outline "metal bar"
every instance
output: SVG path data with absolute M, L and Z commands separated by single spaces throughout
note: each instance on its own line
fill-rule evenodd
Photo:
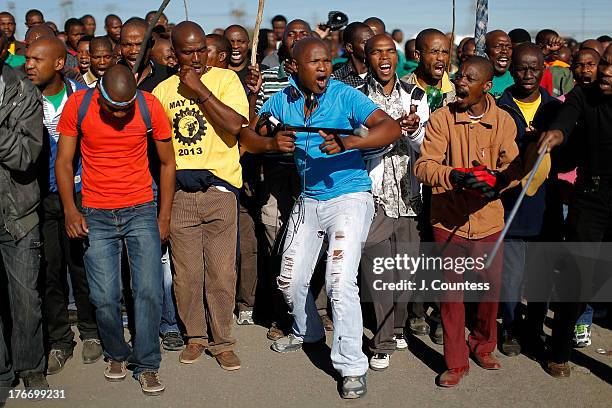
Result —
M 491 253 L 488 257 L 485 267 L 488 269 L 491 265 L 502 244 L 505 237 L 514 219 L 530 185 L 534 177 L 546 154 L 548 145 L 544 145 L 533 167 L 525 185 L 521 191 L 510 213 L 503 229 L 495 244 Z

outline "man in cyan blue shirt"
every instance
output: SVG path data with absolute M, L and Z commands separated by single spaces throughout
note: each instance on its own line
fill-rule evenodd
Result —
M 330 52 L 321 39 L 305 38 L 295 44 L 293 53 L 298 69 L 290 81 L 290 86 L 272 96 L 262 107 L 260 114 L 269 113 L 285 125 L 347 129 L 356 129 L 363 125 L 370 129 L 368 136 L 363 138 L 353 135 L 342 137 L 334 134 L 280 131 L 273 137 L 261 137 L 253 132 L 259 121 L 258 116 L 241 132 L 240 142 L 249 152 L 258 153 L 274 151 L 293 152 L 303 191 L 295 205 L 288 223 L 282 256 L 281 272 L 277 282 L 294 317 L 293 333 L 274 342 L 271 349 L 283 353 L 299 350 L 303 343 L 314 343 L 325 340 L 324 328 L 319 318 L 313 297 L 309 290 L 309 285 L 325 236 L 329 242 L 326 275 L 326 287 L 333 311 L 334 333 L 331 357 L 334 368 L 343 376 L 342 398 L 359 398 L 365 395 L 368 361 L 362 350 L 362 319 L 357 279 L 362 243 L 366 238 L 374 213 L 371 184 L 359 149 L 375 148 L 389 145 L 401 135 L 400 126 L 362 93 L 338 81 L 330 80 L 332 68 Z M 259 129 L 261 135 L 268 133 Z

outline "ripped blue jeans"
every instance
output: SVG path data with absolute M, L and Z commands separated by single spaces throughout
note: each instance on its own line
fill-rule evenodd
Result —
M 310 198 L 300 198 L 296 203 L 288 222 L 282 257 L 281 271 L 277 283 L 294 317 L 293 334 L 307 342 L 315 342 L 326 336 L 314 300 L 309 288 L 310 283 L 325 236 L 329 241 L 326 270 L 326 289 L 332 308 L 334 328 L 331 358 L 334 367 L 343 377 L 364 375 L 368 367 L 368 361 L 362 350 L 363 327 L 357 276 L 363 243 L 366 239 L 374 213 L 374 205 L 372 195 L 368 192 L 346 194 L 326 201 L 320 201 Z

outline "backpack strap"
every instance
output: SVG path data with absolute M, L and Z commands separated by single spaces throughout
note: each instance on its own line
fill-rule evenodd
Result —
M 80 137 L 82 134 L 82 123 L 87 113 L 95 88 L 89 88 L 86 92 L 79 106 L 77 114 L 77 131 Z
M 147 136 L 152 136 L 153 132 L 152 123 L 149 109 L 144 96 L 143 92 L 137 89 L 137 99 L 141 116 L 146 127 L 147 131 Z
M 66 93 L 67 97 L 70 97 L 74 92 L 74 90 L 72 84 L 70 80 L 64 77 L 63 80 L 64 83 L 66 87 Z

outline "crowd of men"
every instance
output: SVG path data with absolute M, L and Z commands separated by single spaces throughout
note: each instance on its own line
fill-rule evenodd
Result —
M 190 365 L 209 352 L 224 370 L 240 370 L 232 324 L 266 324 L 272 350 L 283 354 L 324 343 L 327 330 L 332 332 L 331 362 L 342 378 L 340 393 L 344 399 L 365 397 L 367 370 L 386 370 L 395 351 L 407 350 L 410 335 L 427 336 L 443 346 L 447 370 L 436 379 L 441 387 L 456 387 L 470 370 L 470 358 L 483 369 L 500 370 L 495 348 L 509 357 L 524 353 L 537 360 L 555 378 L 570 377 L 570 350 L 590 344 L 593 308 L 582 300 L 555 304 L 551 337 L 541 337 L 549 304 L 522 294 L 527 244 L 536 240 L 602 243 L 610 233 L 612 176 L 612 37 L 574 41 L 546 28 L 534 38 L 524 29 L 489 31 L 483 56 L 476 55 L 475 39 L 465 37 L 456 48 L 445 33 L 430 27 L 404 43 L 399 29 L 389 35 L 383 21 L 376 17 L 350 23 L 340 32 L 275 15 L 271 30 L 261 30 L 258 45 L 251 50 L 249 30 L 237 24 L 207 34 L 199 24 L 186 20 L 174 26 L 163 14 L 147 38 L 155 13 L 123 20 L 112 13 L 104 19 L 105 36 L 96 36 L 96 19 L 90 15 L 66 20 L 62 32 L 38 10 L 29 10 L 24 42 L 17 41 L 14 15 L 0 12 L 0 206 L 4 228 L 0 232 L 3 292 L 0 346 L 0 389 L 8 389 L 21 380 L 26 389 L 49 389 L 46 377 L 65 369 L 76 345 L 71 318 L 74 303 L 84 365 L 105 358 L 107 381 L 124 381 L 130 369 L 146 395 L 158 395 L 165 390 L 159 375 L 161 349 L 179 352 L 179 362 Z M 445 291 L 437 302 L 399 297 L 391 291 L 372 291 L 376 260 L 402 254 L 418 257 L 420 242 L 442 243 L 444 257 L 476 257 L 499 238 L 507 215 L 519 198 L 523 200 L 504 240 L 509 245 L 479 274 L 494 287 L 473 309 L 464 306 L 462 290 Z M 362 304 L 366 292 L 373 306 L 372 340 L 364 354 Z M 447 282 L 462 282 L 462 275 L 449 268 L 441 272 Z M 542 163 L 532 175 L 536 155 L 546 151 Z M 524 199 L 518 193 L 532 179 Z

